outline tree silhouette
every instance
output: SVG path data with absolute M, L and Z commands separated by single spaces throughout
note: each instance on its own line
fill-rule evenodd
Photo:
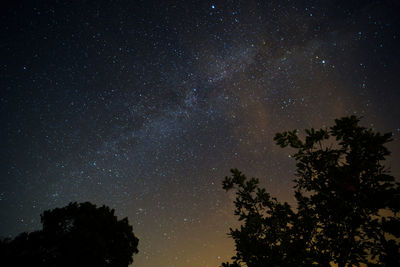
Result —
M 398 215 L 400 210 L 400 186 L 382 163 L 390 153 L 384 145 L 391 140 L 391 133 L 384 134 L 359 126 L 359 118 L 352 116 L 335 120 L 335 125 L 327 129 L 313 130 L 306 130 L 304 140 L 300 139 L 296 130 L 276 134 L 274 140 L 282 147 L 290 147 L 297 150 L 293 157 L 296 161 L 295 198 L 297 202 L 297 209 L 292 209 L 288 203 L 281 203 L 267 193 L 265 189 L 259 187 L 259 180 L 255 178 L 248 179 L 237 169 L 231 170 L 232 174 L 223 181 L 223 187 L 226 191 L 236 189 L 235 212 L 242 224 L 239 229 L 230 229 L 230 236 L 234 239 L 236 246 L 236 255 L 232 258 L 234 263 L 225 263 L 221 266 L 312 266 L 329 266 L 334 263 L 340 266 L 365 264 L 369 266 L 400 266 L 400 220 Z
M 9 266 L 96 266 L 125 267 L 133 262 L 132 254 L 137 252 L 138 240 L 133 233 L 127 218 L 119 220 L 114 214 L 114 210 L 104 206 L 98 208 L 93 204 L 87 202 L 83 203 L 71 203 L 67 206 L 49 211 L 45 211 L 41 216 L 43 226 L 42 230 L 30 233 L 22 233 L 12 240 L 2 240 L 0 247 L 2 260 L 8 262 Z

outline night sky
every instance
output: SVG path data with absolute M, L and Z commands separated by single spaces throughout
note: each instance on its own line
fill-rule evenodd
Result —
M 233 241 L 227 236 L 228 228 L 237 225 L 233 212 L 233 195 L 223 192 L 221 184 L 231 168 L 237 167 L 249 176 L 256 176 L 273 196 L 293 204 L 291 189 L 295 163 L 289 156 L 292 151 L 279 148 L 273 141 L 274 134 L 280 131 L 332 125 L 335 118 L 350 115 L 362 116 L 362 125 L 384 132 L 392 132 L 394 140 L 389 147 L 393 154 L 388 162 L 394 176 L 399 177 L 400 141 L 400 3 L 394 0 L 251 1 L 82 1 L 10 1 L 0 6 L 0 236 L 12 237 L 21 232 L 40 229 L 40 214 L 45 210 L 64 206 L 73 201 L 86 201 L 115 208 L 119 217 L 128 217 L 139 240 L 139 254 L 134 257 L 134 266 L 145 267 L 163 266 L 190 267 L 217 266 L 234 255 Z

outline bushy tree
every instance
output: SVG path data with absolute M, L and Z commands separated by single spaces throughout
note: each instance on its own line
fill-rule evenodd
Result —
M 295 197 L 298 206 L 294 209 L 287 203 L 281 203 L 267 193 L 265 189 L 259 187 L 259 180 L 254 178 L 249 179 L 236 169 L 232 170 L 232 175 L 224 179 L 223 188 L 228 191 L 232 189 L 236 189 L 235 212 L 242 224 L 239 229 L 230 229 L 230 235 L 236 243 L 236 255 L 232 264 L 226 262 L 221 266 L 309 266 L 313 265 L 329 266 L 335 262 L 339 267 L 364 264 L 371 266 L 382 264 L 386 266 L 400 266 L 399 240 L 400 236 L 400 186 L 382 163 L 390 153 L 384 145 L 391 140 L 391 133 L 384 134 L 359 126 L 359 118 L 352 116 L 335 120 L 335 125 L 327 129 L 313 130 L 305 130 L 305 137 L 303 141 L 296 130 L 276 134 L 274 141 L 282 147 L 292 147 L 296 151 L 292 157 L 296 160 Z
M 88 202 L 83 203 L 71 203 L 65 207 L 52 210 L 46 211 L 41 215 L 41 219 L 43 226 L 42 230 L 30 233 L 23 233 L 12 240 L 3 240 L 1 247 L 2 260 L 8 262 L 9 266 L 83 266 L 126 267 L 133 262 L 132 254 L 137 252 L 138 240 L 132 231 L 132 227 L 129 223 L 127 218 L 119 220 L 114 214 L 114 210 L 106 206 L 98 207 Z

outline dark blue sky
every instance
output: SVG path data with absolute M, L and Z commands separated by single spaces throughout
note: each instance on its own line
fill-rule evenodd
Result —
M 307 1 L 9 1 L 1 8 L 0 29 L 0 156 L 0 236 L 14 236 L 23 231 L 31 231 L 40 228 L 40 213 L 47 209 L 64 206 L 71 201 L 89 201 L 114 207 L 120 216 L 128 217 L 140 242 L 135 262 L 137 266 L 215 266 L 233 256 L 233 243 L 226 234 L 236 221 L 232 214 L 232 197 L 221 190 L 221 182 L 234 166 L 251 176 L 257 176 L 272 194 L 292 204 L 291 187 L 295 163 L 288 156 L 290 152 L 279 148 L 272 142 L 274 134 L 280 131 L 332 125 L 334 118 L 349 115 L 363 116 L 362 125 L 384 132 L 393 131 L 391 167 L 395 176 L 399 177 L 400 135 L 400 33 L 399 4 L 395 1 L 345 1 L 339 0 Z

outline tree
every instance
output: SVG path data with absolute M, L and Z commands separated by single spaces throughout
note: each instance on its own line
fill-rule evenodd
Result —
M 231 170 L 232 176 L 224 178 L 223 187 L 226 191 L 234 189 L 236 193 L 235 212 L 242 224 L 239 229 L 230 229 L 230 236 L 234 239 L 236 246 L 236 253 L 233 264 L 225 263 L 221 266 L 240 266 L 244 264 L 248 266 L 330 266 L 333 262 L 340 267 L 363 264 L 370 266 L 381 264 L 385 266 L 400 266 L 400 220 L 399 216 L 400 206 L 400 186 L 382 163 L 390 153 L 384 144 L 392 140 L 390 133 L 384 134 L 359 126 L 359 118 L 352 116 L 335 120 L 335 125 L 327 129 L 313 130 L 306 130 L 304 141 L 300 138 L 297 130 L 276 134 L 274 140 L 282 147 L 291 147 L 297 151 L 292 157 L 296 160 L 295 197 L 297 204 L 296 209 L 292 209 L 288 203 L 281 203 L 267 193 L 265 189 L 259 187 L 259 180 L 254 178 L 249 179 L 236 169 Z
M 98 208 L 89 202 L 83 203 L 71 203 L 65 207 L 52 210 L 46 211 L 41 215 L 41 221 L 43 225 L 43 230 L 30 233 L 22 233 L 12 240 L 5 240 L 1 241 L 2 259 L 6 259 L 11 266 L 86 266 L 94 266 L 125 267 L 133 262 L 132 254 L 137 252 L 138 240 L 132 231 L 132 227 L 129 223 L 127 218 L 119 220 L 114 214 L 114 210 L 104 206 Z

